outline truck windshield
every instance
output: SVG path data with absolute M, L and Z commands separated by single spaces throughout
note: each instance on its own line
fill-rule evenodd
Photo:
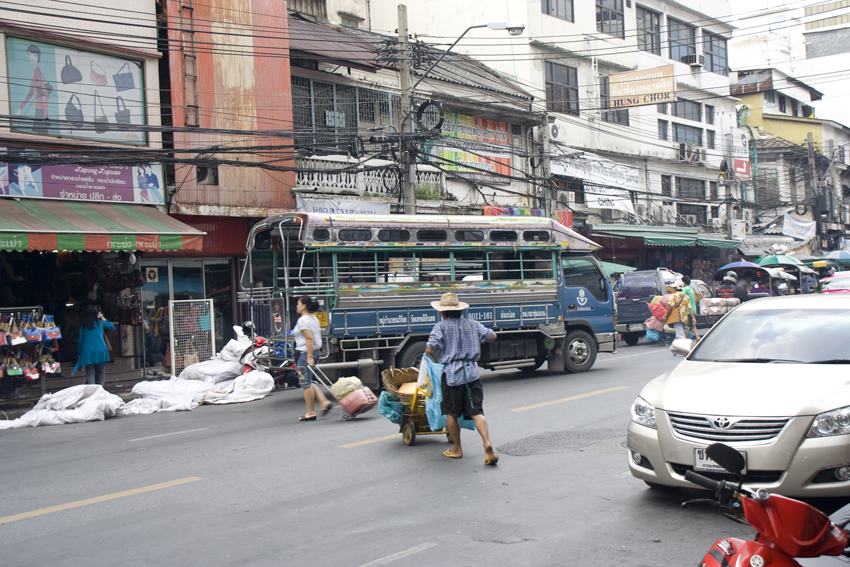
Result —
M 622 289 L 620 293 L 620 297 L 639 297 L 654 296 L 658 294 L 658 289 L 657 276 L 655 272 L 630 272 L 623 275 Z

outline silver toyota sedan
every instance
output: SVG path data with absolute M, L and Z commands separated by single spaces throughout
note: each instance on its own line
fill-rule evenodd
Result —
M 705 455 L 706 446 L 721 441 L 740 451 L 746 460 L 744 483 L 788 496 L 850 496 L 850 295 L 818 295 L 814 294 L 751 300 L 736 308 L 715 325 L 677 367 L 647 384 L 633 403 L 628 431 L 629 465 L 631 474 L 652 486 L 695 487 L 683 478 L 688 469 L 716 479 L 731 477 Z M 690 341 L 675 341 L 671 350 L 687 353 Z

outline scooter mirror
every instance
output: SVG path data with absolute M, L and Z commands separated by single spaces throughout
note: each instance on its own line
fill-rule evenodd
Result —
M 745 460 L 742 454 L 738 451 L 727 445 L 720 443 L 716 443 L 709 446 L 706 450 L 706 455 L 715 462 L 731 473 L 740 474 L 745 467 Z

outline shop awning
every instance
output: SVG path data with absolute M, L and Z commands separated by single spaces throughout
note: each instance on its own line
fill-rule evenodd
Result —
M 592 236 L 604 237 L 609 236 L 617 238 L 636 238 L 643 239 L 645 244 L 651 246 L 669 246 L 686 247 L 697 246 L 735 248 L 741 245 L 739 241 L 725 239 L 718 235 L 701 234 L 696 228 L 678 227 L 661 227 L 630 225 L 592 225 L 591 230 Z
M 637 270 L 637 268 L 617 263 L 612 262 L 600 261 L 600 263 L 607 274 L 610 276 L 614 274 L 619 274 L 624 273 L 629 271 L 633 271 Z
M 111 204 L 29 199 L 14 200 L 0 198 L 0 250 L 13 251 L 52 251 L 56 250 L 81 251 L 135 251 L 202 250 L 203 232 L 174 219 L 152 206 L 123 204 Z

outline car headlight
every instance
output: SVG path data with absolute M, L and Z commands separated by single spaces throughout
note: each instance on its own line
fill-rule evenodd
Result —
M 850 407 L 844 407 L 817 415 L 807 435 L 808 438 L 817 437 L 826 437 L 840 435 L 850 434 Z
M 631 407 L 631 418 L 635 423 L 652 428 L 656 428 L 655 408 L 638 395 Z

